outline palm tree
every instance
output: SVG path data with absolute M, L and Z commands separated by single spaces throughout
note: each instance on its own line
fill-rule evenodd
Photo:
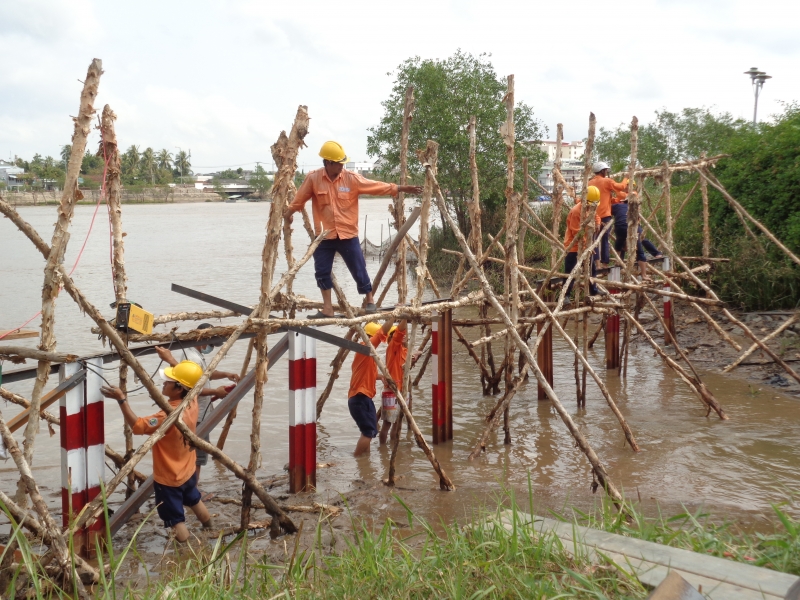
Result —
M 60 155 L 64 163 L 64 168 L 66 172 L 68 162 L 70 158 L 71 154 L 72 146 L 69 144 L 67 144 L 62 146 L 61 150 Z
M 172 167 L 172 155 L 167 149 L 163 149 L 158 153 L 157 157 L 158 169 L 170 170 Z
M 180 170 L 181 178 L 181 182 L 184 175 L 188 175 L 192 172 L 190 170 L 191 166 L 190 159 L 190 155 L 185 152 L 185 151 L 181 150 L 176 154 L 174 164 L 176 169 Z
M 153 148 L 149 147 L 142 153 L 140 161 L 140 166 L 143 172 L 149 173 L 151 177 L 151 182 L 153 186 L 155 184 L 154 177 L 154 172 L 156 165 L 156 160 Z

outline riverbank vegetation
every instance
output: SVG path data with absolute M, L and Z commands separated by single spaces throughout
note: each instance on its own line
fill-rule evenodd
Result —
M 352 516 L 352 534 L 336 541 L 327 522 L 319 521 L 310 546 L 301 547 L 299 538 L 287 539 L 285 563 L 269 564 L 248 548 L 246 539 L 196 541 L 192 547 L 168 552 L 162 566 L 143 565 L 143 573 L 161 570 L 159 577 L 137 582 L 125 581 L 120 572 L 135 572 L 125 561 L 137 561 L 135 537 L 128 547 L 107 557 L 109 570 L 95 590 L 96 598 L 158 600 L 289 598 L 417 598 L 440 597 L 465 598 L 549 597 L 596 598 L 645 598 L 649 592 L 634 576 L 609 564 L 593 564 L 585 557 L 572 555 L 553 533 L 536 533 L 528 515 L 536 512 L 530 497 L 525 507 L 517 504 L 511 491 L 498 500 L 506 520 L 513 519 L 513 527 L 501 526 L 497 511 L 479 511 L 465 523 L 428 523 L 416 517 L 408 506 L 406 523 L 387 522 L 377 530 Z M 780 506 L 775 506 L 771 531 L 748 532 L 733 522 L 717 523 L 701 511 L 686 512 L 670 517 L 646 518 L 634 504 L 625 504 L 627 518 L 606 500 L 593 513 L 567 512 L 557 518 L 619 534 L 770 569 L 800 575 L 800 524 Z M 11 586 L 25 583 L 25 596 L 34 600 L 69 597 L 37 570 L 30 542 L 16 528 L 11 536 L 19 542 L 21 560 L 11 578 L 3 580 Z M 29 581 L 24 572 L 37 573 Z

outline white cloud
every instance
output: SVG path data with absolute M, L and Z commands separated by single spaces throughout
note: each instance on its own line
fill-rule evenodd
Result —
M 562 3 L 409 0 L 401 4 L 354 1 L 341 6 L 319 1 L 281 3 L 250 0 L 167 3 L 144 0 L 132 5 L 82 0 L 37 0 L 4 4 L 0 38 L 6 59 L 0 66 L 0 127 L 0 154 L 53 154 L 68 138 L 85 68 L 95 55 L 105 62 L 98 106 L 108 102 L 119 116 L 117 127 L 122 144 L 192 149 L 193 163 L 199 167 L 269 160 L 269 147 L 282 129 L 289 129 L 298 104 L 308 104 L 312 127 L 299 162 L 307 169 L 318 165 L 317 147 L 328 138 L 341 141 L 351 156 L 365 159 L 367 128 L 378 123 L 393 80 L 385 75 L 408 57 L 445 58 L 460 48 L 474 54 L 488 51 L 499 75 L 516 74 L 516 97 L 530 104 L 552 133 L 561 121 L 568 139 L 585 137 L 589 111 L 595 112 L 600 126 L 613 127 L 635 115 L 646 122 L 656 109 L 710 106 L 747 118 L 752 112 L 751 86 L 742 72 L 755 65 L 775 76 L 765 86 L 759 113 L 763 117 L 780 110 L 778 100 L 800 99 L 800 80 L 795 77 L 800 51 L 792 19 L 793 3 L 762 0 L 756 8 L 746 1 L 628 0 L 607 3 L 599 11 L 595 2 L 575 0 L 567 7 Z

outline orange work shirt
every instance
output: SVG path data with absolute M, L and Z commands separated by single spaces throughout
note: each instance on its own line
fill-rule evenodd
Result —
M 388 343 L 386 354 L 386 360 L 387 368 L 399 391 L 403 392 L 403 380 L 404 366 L 407 358 L 408 350 L 403 343 L 407 334 L 406 330 L 402 330 L 397 328 Z
M 578 202 L 569 211 L 566 222 L 566 230 L 564 244 L 568 252 L 578 252 L 578 240 L 575 239 L 580 227 L 580 216 L 582 204 Z M 595 226 L 599 229 L 600 221 L 600 217 L 595 213 Z M 593 209 L 591 207 L 587 207 L 587 212 Z
M 194 474 L 196 458 L 195 449 L 186 442 L 181 432 L 173 425 L 167 431 L 164 437 L 156 442 L 152 449 L 153 461 L 153 478 L 157 483 L 171 487 L 178 487 L 187 481 Z M 141 417 L 137 420 L 132 429 L 133 433 L 139 435 L 149 435 L 156 431 L 168 415 L 163 410 L 146 417 Z M 198 415 L 198 404 L 196 398 L 184 410 L 180 417 L 193 433 L 195 431 Z M 174 408 L 178 407 L 183 400 L 172 400 L 169 404 Z
M 627 192 L 622 191 L 620 192 L 615 192 L 615 194 L 612 198 L 611 203 L 612 201 L 612 205 L 615 204 L 621 203 L 626 201 L 627 196 Z
M 317 236 L 324 230 L 331 231 L 326 239 L 349 239 L 358 237 L 358 220 L 359 214 L 358 205 L 359 195 L 387 195 L 396 196 L 398 192 L 397 184 L 369 180 L 358 174 L 344 169 L 333 181 L 330 180 L 324 168 L 309 173 L 298 190 L 290 207 L 298 212 L 310 198 L 312 202 L 312 210 L 315 232 Z
M 374 398 L 376 394 L 377 364 L 371 356 L 359 354 L 355 354 L 352 365 L 352 372 L 348 399 L 359 393 L 362 393 L 370 398 Z M 386 340 L 386 334 L 381 329 L 369 339 L 376 349 L 382 342 Z
M 600 199 L 597 214 L 601 219 L 611 216 L 611 191 L 624 191 L 628 183 L 627 177 L 622 183 L 618 183 L 612 179 L 607 177 L 595 176 L 588 183 L 589 186 L 596 186 L 600 192 Z

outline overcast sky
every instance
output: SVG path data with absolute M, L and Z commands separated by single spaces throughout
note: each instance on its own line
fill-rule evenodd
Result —
M 282 129 L 289 129 L 298 104 L 307 104 L 312 125 L 299 161 L 306 170 L 320 164 L 316 154 L 325 139 L 339 140 L 353 159 L 365 161 L 367 128 L 378 123 L 393 80 L 388 74 L 408 57 L 445 58 L 460 48 L 474 54 L 488 52 L 499 75 L 515 74 L 517 99 L 529 103 L 554 138 L 556 122 L 564 122 L 566 139 L 585 138 L 589 111 L 595 111 L 599 126 L 613 127 L 637 114 L 641 121 L 650 121 L 656 109 L 707 106 L 751 119 L 753 99 L 749 78 L 742 73 L 754 65 L 775 77 L 765 85 L 758 113 L 763 119 L 780 110 L 780 101 L 800 100 L 800 38 L 794 1 L 650 0 L 597 2 L 471 1 L 408 0 L 400 2 L 175 1 L 97 2 L 90 0 L 0 0 L 0 157 L 58 154 L 60 146 L 69 142 L 81 84 L 92 57 L 102 58 L 104 67 L 97 107 L 109 103 L 118 115 L 117 130 L 121 145 L 191 150 L 195 172 L 270 161 L 269 147 Z

